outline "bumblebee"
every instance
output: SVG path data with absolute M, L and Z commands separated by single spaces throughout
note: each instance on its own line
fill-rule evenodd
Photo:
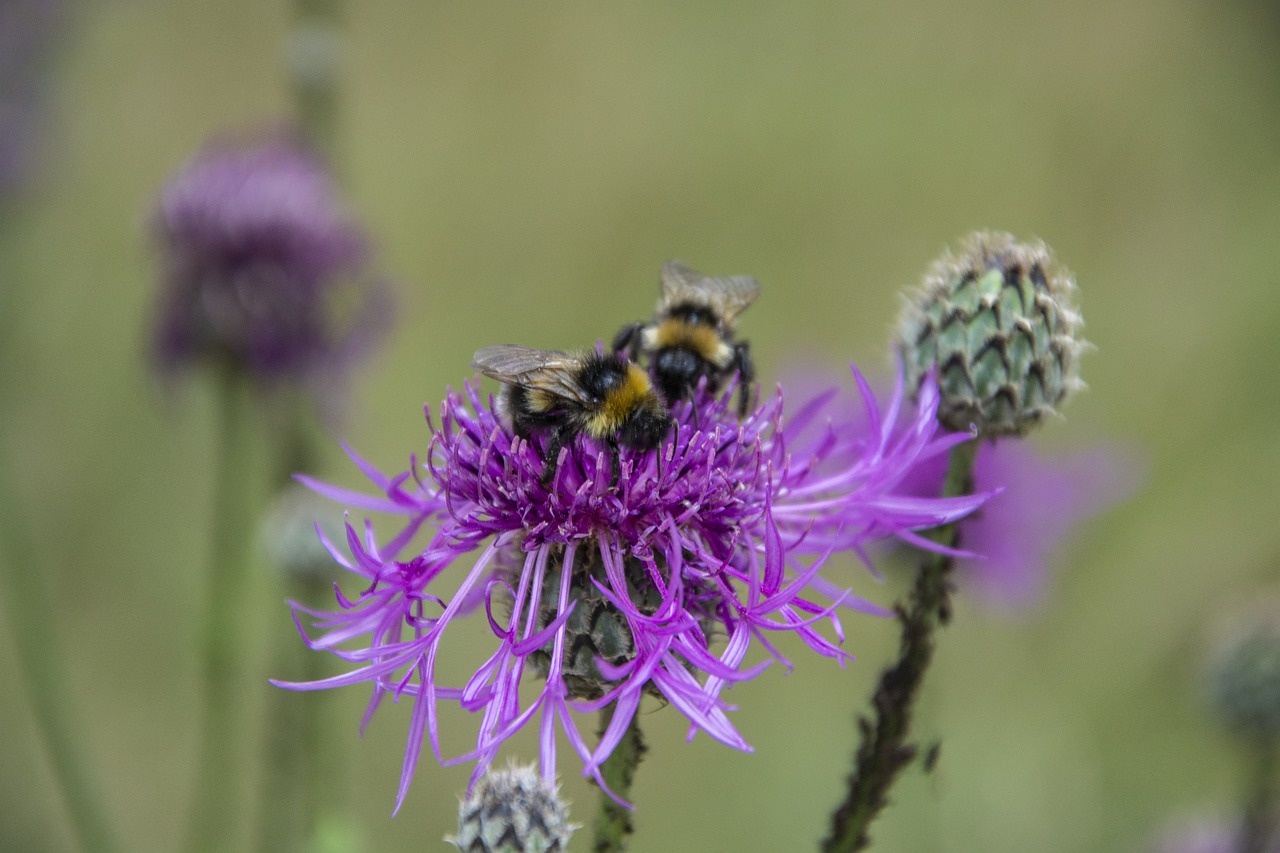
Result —
M 574 354 L 509 344 L 484 347 L 475 353 L 471 368 L 504 384 L 498 396 L 498 414 L 515 435 L 528 440 L 536 429 L 551 432 L 544 454 L 543 483 L 552 477 L 560 451 L 579 432 L 604 443 L 612 450 L 615 480 L 620 471 L 618 456 L 620 445 L 644 451 L 656 448 L 674 422 L 643 369 L 617 353 Z
M 733 341 L 734 324 L 738 316 L 758 298 L 761 287 L 755 278 L 747 276 L 709 277 L 695 271 L 679 261 L 673 260 L 664 264 L 661 273 L 661 292 L 653 320 L 648 323 L 633 323 L 619 331 L 612 344 L 614 353 L 626 351 L 634 362 L 644 353 L 648 358 L 649 366 L 664 397 L 669 403 L 689 396 L 701 378 L 705 377 L 713 394 L 735 371 L 739 376 L 739 417 L 744 416 L 749 406 L 751 387 L 755 375 L 747 341 Z

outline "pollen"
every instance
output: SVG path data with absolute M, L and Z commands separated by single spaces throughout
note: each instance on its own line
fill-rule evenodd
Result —
M 652 385 L 646 373 L 635 364 L 627 365 L 627 371 L 621 383 L 609 391 L 600 408 L 589 417 L 586 431 L 594 438 L 600 439 L 617 432 L 619 425 L 635 411 L 648 405 L 655 398 Z
M 676 347 L 690 350 L 706 360 L 719 363 L 719 351 L 723 343 L 712 327 L 703 325 L 693 325 L 677 320 L 668 320 L 659 326 L 656 337 L 656 348 Z

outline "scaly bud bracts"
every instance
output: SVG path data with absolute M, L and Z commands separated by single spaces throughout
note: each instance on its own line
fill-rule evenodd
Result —
M 1079 385 L 1078 358 L 1085 345 L 1078 335 L 1083 321 L 1073 306 L 1074 281 L 1059 267 L 1044 243 L 1022 244 L 1004 232 L 977 232 L 966 239 L 959 254 L 948 253 L 936 261 L 902 318 L 898 346 L 909 388 L 917 388 L 925 375 L 936 367 L 943 396 L 937 417 L 948 428 L 962 432 L 974 424 L 983 438 L 1023 434 L 1056 409 Z
M 510 767 L 504 771 L 490 771 L 477 783 L 473 792 L 459 807 L 459 829 L 455 835 L 444 840 L 467 853 L 560 853 L 565 850 L 576 826 L 568 823 L 568 808 L 559 797 L 555 788 L 543 781 L 534 767 Z

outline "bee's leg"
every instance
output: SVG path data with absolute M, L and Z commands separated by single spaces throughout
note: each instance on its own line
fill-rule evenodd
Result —
M 555 473 L 560 452 L 567 442 L 569 434 L 563 427 L 552 431 L 546 445 L 544 459 L 544 469 L 540 479 L 542 484 L 546 485 L 550 482 Z
M 612 468 L 612 473 L 611 486 L 616 486 L 621 476 L 620 455 L 620 450 L 616 440 L 612 437 L 607 441 L 607 445 L 610 452 Z
M 749 407 L 755 375 L 754 365 L 749 353 L 749 342 L 744 341 L 734 344 L 733 365 L 739 375 L 739 418 L 745 417 Z
M 622 328 L 617 334 L 612 343 L 612 352 L 617 353 L 626 350 L 629 357 L 633 362 L 638 361 L 641 339 L 640 331 L 644 328 L 645 323 L 632 323 Z

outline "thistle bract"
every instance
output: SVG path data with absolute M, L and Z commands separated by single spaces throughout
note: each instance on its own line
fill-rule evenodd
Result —
M 481 778 L 459 809 L 459 825 L 457 834 L 444 840 L 466 853 L 560 853 L 566 849 L 576 826 L 570 824 L 568 808 L 559 797 L 556 788 L 543 780 L 533 766 L 491 771 Z
M 914 467 L 946 451 L 969 436 L 938 436 L 936 387 L 926 380 L 914 412 L 899 425 L 904 393 L 900 381 L 884 414 L 860 375 L 855 374 L 868 417 L 841 421 L 830 391 L 785 418 L 781 391 L 739 422 L 728 395 L 699 394 L 674 406 L 671 437 L 653 452 L 623 448 L 616 472 L 611 449 L 581 435 L 568 445 L 546 481 L 542 442 L 517 439 L 505 430 L 492 402 L 469 387 L 445 397 L 425 460 L 391 477 L 356 459 L 381 494 L 370 496 L 307 480 L 313 488 L 352 507 L 401 515 L 408 520 L 386 540 L 348 524 L 345 547 L 327 543 L 335 558 L 363 584 L 355 598 L 340 596 L 337 612 L 315 612 L 293 605 L 322 632 L 307 642 L 355 665 L 352 672 L 322 681 L 281 686 L 311 690 L 363 683 L 372 686 L 370 712 L 386 697 L 412 699 L 414 705 L 397 804 L 403 800 L 425 741 L 441 761 L 476 761 L 473 781 L 481 777 L 507 739 L 527 724 L 539 727 L 542 778 L 555 780 L 558 727 L 590 775 L 603 785 L 599 769 L 624 734 L 645 695 L 655 695 L 688 718 L 690 738 L 699 731 L 735 749 L 751 749 L 729 719 L 725 688 L 756 677 L 775 660 L 789 666 L 769 636 L 793 632 L 807 650 L 843 663 L 841 610 L 885 612 L 819 575 L 833 552 L 863 553 L 865 543 L 885 535 L 937 549 L 916 531 L 958 519 L 983 503 L 988 494 L 946 499 L 912 497 L 900 488 Z M 447 683 L 437 672 L 440 654 L 466 654 L 475 644 L 446 649 L 452 623 L 482 607 L 494 644 L 464 683 Z M 475 749 L 446 759 L 437 736 L 444 702 L 476 715 Z M 613 705 L 611 721 L 594 746 L 579 731 L 578 715 Z M 435 528 L 425 546 L 408 548 L 423 527 Z
M 1082 321 L 1074 306 L 1074 282 L 1057 264 L 1044 243 L 1022 244 L 1006 233 L 979 232 L 966 239 L 959 253 L 943 255 L 931 268 L 920 291 L 911 299 L 901 320 L 898 347 L 910 389 L 917 388 L 927 374 L 936 369 L 942 396 L 938 417 L 950 430 L 965 431 L 975 428 L 982 437 L 1023 434 L 1053 412 L 1079 386 L 1078 359 L 1084 344 L 1078 337 Z

